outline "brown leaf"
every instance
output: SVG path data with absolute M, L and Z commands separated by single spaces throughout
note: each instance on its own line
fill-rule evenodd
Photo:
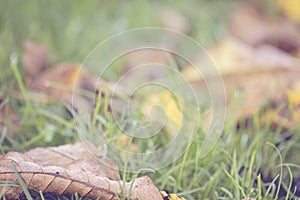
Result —
M 122 69 L 122 75 L 124 74 L 133 68 L 142 65 L 152 63 L 157 63 L 167 65 L 169 64 L 168 57 L 169 59 L 170 55 L 168 52 L 158 49 L 143 49 L 141 50 L 135 51 L 128 54 L 124 56 L 125 60 L 125 66 L 123 71 Z M 153 76 L 155 76 L 157 72 L 153 72 Z
M 191 30 L 191 25 L 187 18 L 187 17 L 175 10 L 168 8 L 164 8 L 161 10 L 160 17 L 161 21 L 164 27 L 186 34 L 187 33 Z
M 250 3 L 244 3 L 232 14 L 230 29 L 232 34 L 240 39 L 253 46 L 259 46 L 263 44 L 270 44 L 288 52 L 295 52 L 299 49 L 300 45 L 300 35 L 299 28 L 289 21 L 285 19 L 277 18 L 272 17 L 268 16 L 261 6 Z
M 30 86 L 30 89 L 36 91 L 46 94 L 48 95 L 49 101 L 56 101 L 62 97 L 65 95 L 63 94 L 71 93 L 73 88 L 77 82 L 77 79 L 79 75 L 80 70 L 80 66 L 79 65 L 67 64 L 61 64 L 44 71 L 37 76 L 32 82 Z
M 110 91 L 106 88 L 113 88 L 114 84 L 105 81 L 97 77 L 92 75 L 85 70 L 81 65 L 77 64 L 61 64 L 50 68 L 46 70 L 41 73 L 35 78 L 33 80 L 29 87 L 31 100 L 40 102 L 49 103 L 63 101 L 73 106 L 78 112 L 92 113 L 94 106 L 94 98 L 99 92 L 103 98 L 105 95 L 109 95 Z M 23 98 L 21 94 L 15 93 L 12 95 L 17 98 Z
M 0 156 L 0 180 L 18 183 L 16 175 L 12 167 L 12 162 L 27 187 L 32 188 L 38 191 L 60 194 L 73 194 L 78 192 L 79 196 L 102 199 L 117 199 L 121 198 L 150 200 L 155 199 L 163 199 L 157 189 L 153 184 L 150 178 L 146 177 L 137 178 L 134 182 L 125 182 L 121 181 L 117 170 L 117 166 L 112 163 L 109 159 L 105 159 L 104 163 L 101 162 L 102 156 L 96 147 L 89 143 L 85 142 L 72 145 L 65 145 L 57 147 L 43 148 L 39 148 L 31 150 L 25 153 L 10 152 L 4 155 Z M 0 191 L 4 189 L 6 198 L 16 198 L 23 190 L 19 187 L 8 187 L 0 186 Z M 86 146 L 88 144 L 88 150 Z
M 23 42 L 23 49 L 22 60 L 24 68 L 25 73 L 33 77 L 34 76 L 38 75 L 45 67 L 47 63 L 47 51 L 46 47 L 42 44 L 37 43 L 27 40 Z
M 261 124 L 269 124 L 269 122 L 271 127 L 275 130 L 279 127 L 284 130 L 290 130 L 295 128 L 299 126 L 300 114 L 300 91 L 294 90 L 288 90 L 287 95 L 275 101 L 273 101 L 271 106 L 267 111 L 263 113 L 260 120 Z
M 5 127 L 7 130 L 7 136 L 11 138 L 13 137 L 16 132 L 20 129 L 21 125 L 21 124 L 20 120 L 18 116 L 10 105 L 4 102 L 4 101 L 5 100 L 0 98 L 0 130 L 3 130 Z
M 299 83 L 300 72 L 299 68 L 300 64 L 300 60 L 292 56 L 281 50 L 269 45 L 265 45 L 255 48 L 248 45 L 235 38 L 228 38 L 221 42 L 214 47 L 208 50 L 208 53 L 216 64 L 216 66 L 221 74 L 225 85 L 228 105 L 228 114 L 231 121 L 235 121 L 242 118 L 251 116 L 258 111 L 261 106 L 271 99 L 277 99 L 282 97 L 288 89 L 293 87 Z M 193 85 L 199 89 L 205 89 L 205 83 L 200 75 L 195 70 L 192 66 L 188 66 L 181 72 Z M 206 63 L 201 63 L 201 57 L 198 62 L 199 65 L 203 65 Z M 204 77 L 213 79 L 217 77 Z
M 42 72 L 35 78 L 33 80 L 29 87 L 31 91 L 37 92 L 41 95 L 35 95 L 36 98 L 43 102 L 56 102 L 62 100 L 68 103 L 73 105 L 78 111 L 91 113 L 93 109 L 93 105 L 90 98 L 77 93 L 80 90 L 90 91 L 92 95 L 98 91 L 97 85 L 99 84 L 97 78 L 87 73 L 80 65 L 72 64 L 60 64 Z M 71 100 L 76 99 L 73 101 Z

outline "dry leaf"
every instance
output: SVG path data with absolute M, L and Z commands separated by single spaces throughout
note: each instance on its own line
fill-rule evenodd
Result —
M 12 167 L 12 162 L 18 173 L 22 178 L 27 187 L 32 188 L 38 191 L 60 194 L 73 194 L 77 192 L 80 196 L 101 199 L 118 199 L 120 198 L 154 200 L 152 199 L 163 199 L 157 189 L 153 184 L 150 178 L 146 177 L 137 178 L 134 182 L 125 182 L 121 181 L 116 167 L 107 157 L 104 162 L 99 161 L 104 159 L 97 148 L 86 142 L 87 143 L 79 143 L 72 145 L 65 145 L 57 147 L 43 148 L 39 148 L 31 150 L 25 153 L 10 152 L 0 157 L 0 180 L 17 183 L 17 177 Z M 1 186 L 0 191 L 4 189 L 6 198 L 16 198 L 23 190 L 19 187 L 7 187 Z M 85 145 L 89 145 L 87 149 Z
M 50 68 L 42 72 L 38 77 L 34 79 L 30 86 L 31 91 L 40 92 L 38 93 L 44 97 L 39 97 L 42 99 L 46 99 L 47 102 L 56 102 L 61 100 L 73 106 L 78 112 L 85 113 L 92 113 L 94 108 L 95 100 L 96 97 L 99 93 L 103 99 L 106 96 L 110 96 L 111 92 L 109 88 L 114 88 L 114 83 L 112 83 L 102 80 L 86 71 L 85 68 L 80 65 L 76 64 L 62 64 Z M 122 90 L 122 86 L 118 89 Z
M 21 125 L 21 124 L 20 120 L 18 116 L 10 105 L 4 102 L 4 100 L 0 98 L 0 129 L 1 131 L 5 129 L 6 128 L 8 137 L 12 138 L 16 132 L 20 129 Z
M 177 134 L 181 127 L 181 123 L 182 115 L 181 110 L 177 103 L 176 99 L 173 98 L 172 93 L 168 91 L 163 91 L 165 92 L 162 92 L 151 95 L 143 105 L 142 109 L 145 115 L 149 115 L 150 114 L 158 118 L 155 120 L 162 122 L 166 120 L 166 127 L 167 131 L 172 135 L 169 136 L 175 136 L 173 135 Z M 156 111 L 152 108 L 157 105 L 161 106 L 164 110 L 165 115 L 166 119 L 159 119 L 160 116 L 158 116 L 157 113 L 152 113 Z
M 73 93 L 73 89 L 78 87 L 95 92 L 95 85 L 93 77 L 89 79 L 85 76 L 89 76 L 79 65 L 73 64 L 62 64 L 50 68 L 42 72 L 36 77 L 33 80 L 29 87 L 30 90 L 35 92 L 39 94 L 39 96 L 35 95 L 34 101 L 49 102 L 56 102 L 62 100 L 73 106 L 76 110 L 83 112 L 91 113 L 93 109 L 92 104 L 88 99 L 84 97 L 79 94 Z
M 162 197 L 163 195 L 164 200 L 184 200 L 186 199 L 175 194 L 168 194 L 164 191 L 161 191 Z
M 186 34 L 187 33 L 191 30 L 191 25 L 187 18 L 182 14 L 175 10 L 168 8 L 163 8 L 160 15 L 161 21 L 164 27 Z
M 42 44 L 35 43 L 31 41 L 26 40 L 23 44 L 23 49 L 22 60 L 24 68 L 25 73 L 33 77 L 37 75 L 46 67 L 47 61 L 47 51 L 46 47 Z
M 250 46 L 235 38 L 227 38 L 227 39 L 218 44 L 214 47 L 208 50 L 208 53 L 216 64 L 217 68 L 221 74 L 225 85 L 228 102 L 228 114 L 231 121 L 235 121 L 242 118 L 249 117 L 259 110 L 259 108 L 271 99 L 279 99 L 286 93 L 287 89 L 292 88 L 300 82 L 300 72 L 299 68 L 300 64 L 300 60 L 281 50 L 269 45 L 265 45 L 255 48 Z M 205 89 L 205 83 L 200 75 L 195 70 L 191 65 L 183 69 L 182 73 L 197 89 Z M 201 56 L 198 62 L 197 62 L 200 66 L 206 64 L 201 62 Z M 213 79 L 217 77 L 206 77 L 204 78 Z
M 90 91 L 94 94 L 96 92 L 97 78 L 89 74 L 82 68 L 80 68 L 80 65 L 72 64 L 62 64 L 51 67 L 45 70 L 45 67 L 47 63 L 47 51 L 46 47 L 42 44 L 35 43 L 27 40 L 23 44 L 23 53 L 22 58 L 23 62 L 24 70 L 27 75 L 30 75 L 32 80 L 29 86 L 30 91 L 29 92 L 30 100 L 37 102 L 50 103 L 55 102 L 62 100 L 68 103 L 73 105 L 75 109 L 79 110 L 79 111 L 91 113 L 92 111 L 92 104 L 85 98 L 81 95 L 77 94 L 73 94 L 73 88 L 77 87 L 81 89 Z M 13 96 L 16 98 L 23 99 L 24 98 L 21 93 L 17 92 L 13 92 Z M 73 101 L 71 100 L 76 99 Z
M 29 97 L 31 101 L 47 103 L 53 103 L 62 100 L 70 104 L 72 104 L 75 109 L 81 112 L 91 113 L 93 110 L 93 102 L 92 102 L 94 95 L 98 93 L 100 88 L 104 84 L 109 87 L 111 85 L 90 74 L 82 67 L 78 64 L 59 64 L 46 69 L 45 66 L 47 63 L 47 50 L 44 45 L 25 40 L 23 44 L 23 56 L 22 54 L 24 70 L 26 74 L 31 76 L 31 82 L 29 85 Z M 20 92 L 13 92 L 12 94 L 15 98 L 24 99 L 24 98 Z M 83 95 L 86 92 L 91 96 Z M 73 88 L 76 91 L 73 93 Z
M 288 92 L 287 90 L 287 95 L 283 98 L 273 102 L 271 108 L 268 109 L 261 117 L 260 122 L 263 124 L 267 124 L 271 122 L 271 127 L 275 129 L 278 127 L 280 127 L 285 130 L 290 130 L 295 128 L 299 126 L 300 114 L 300 91 L 294 90 L 289 90 Z
M 300 1 L 298 0 L 278 0 L 276 1 L 278 6 L 285 15 L 294 21 L 299 23 L 300 21 Z
M 276 18 L 275 19 L 267 16 L 264 11 L 259 5 L 255 5 L 252 3 L 245 3 L 232 14 L 230 29 L 232 34 L 236 37 L 253 46 L 259 46 L 263 44 L 270 44 L 288 52 L 298 52 L 300 45 L 300 35 L 299 28 L 286 19 Z
M 41 97 L 35 96 L 43 102 L 45 101 L 50 102 L 56 102 L 62 100 L 72 105 L 77 110 L 81 112 L 92 113 L 93 109 L 93 98 L 96 93 L 100 92 L 99 90 L 102 84 L 109 85 L 109 84 L 101 80 L 98 81 L 97 77 L 92 76 L 79 65 L 73 64 L 62 64 L 50 68 L 44 71 L 38 76 L 33 80 L 29 87 L 31 91 L 38 92 Z M 90 92 L 90 97 L 81 94 L 81 91 Z
M 169 65 L 169 63 L 168 59 L 170 56 L 171 55 L 167 52 L 159 49 L 144 49 L 136 51 L 130 53 L 125 56 L 125 64 L 124 69 L 121 74 L 122 75 L 124 74 L 135 67 L 137 67 L 141 65 L 152 63 L 157 63 L 165 65 Z M 157 75 L 155 73 L 157 72 L 153 72 L 153 76 Z
M 49 68 L 49 69 L 44 71 L 37 76 L 32 82 L 29 87 L 32 90 L 43 93 L 47 95 L 49 99 L 49 101 L 56 101 L 62 97 L 67 93 L 71 93 L 79 77 L 80 67 L 79 65 L 67 64 L 61 64 L 63 65 L 58 65 L 54 67 Z

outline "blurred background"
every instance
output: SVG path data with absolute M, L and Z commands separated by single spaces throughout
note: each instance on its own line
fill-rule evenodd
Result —
M 214 42 L 218 38 L 226 33 L 227 29 L 228 16 L 237 2 L 233 1 L 213 1 L 209 3 L 205 1 L 191 1 L 188 3 L 173 1 L 165 1 L 164 3 L 157 1 L 135 1 L 131 2 L 113 1 L 94 1 L 82 2 L 66 1 L 62 2 L 58 1 L 31 1 L 27 2 L 17 1 L 1 1 L 1 38 L 6 38 L 1 40 L 2 51 L 0 55 L 5 55 L 8 49 L 12 51 L 16 49 L 24 39 L 45 43 L 51 52 L 55 52 L 61 60 L 67 61 L 81 62 L 86 55 L 94 46 L 108 37 L 119 32 L 134 28 L 157 26 L 176 29 L 189 35 L 204 45 L 208 45 Z
M 63 91 L 45 89 L 42 85 L 48 80 L 66 85 L 74 83 L 74 66 L 81 63 L 95 46 L 112 35 L 134 28 L 149 27 L 164 27 L 186 34 L 203 46 L 214 61 L 225 83 L 227 99 L 227 116 L 223 135 L 217 147 L 210 156 L 199 163 L 195 158 L 199 149 L 198 144 L 194 144 L 183 169 L 182 159 L 151 177 L 159 188 L 186 195 L 187 199 L 241 199 L 244 193 L 252 197 L 258 197 L 258 174 L 262 174 L 264 192 L 271 200 L 275 196 L 283 198 L 295 198 L 299 196 L 300 180 L 300 133 L 299 129 L 300 111 L 300 0 L 244 0 L 240 1 L 226 0 L 155 1 L 108 1 L 104 0 L 92 1 L 48 1 L 44 0 L 38 1 L 1 0 L 0 5 L 0 124 L 2 131 L 0 147 L 2 153 L 12 150 L 26 150 L 36 146 L 57 145 L 76 141 L 71 134 L 75 132 L 71 115 L 66 108 L 71 98 Z M 115 70 L 106 77 L 106 81 L 113 82 L 130 67 L 152 58 L 160 60 L 161 53 L 148 52 L 148 54 L 130 57 L 115 63 Z M 204 81 L 198 77 L 190 66 L 178 64 L 183 75 L 196 88 L 203 88 Z M 278 178 L 280 164 L 277 152 L 265 143 L 271 142 L 280 152 L 284 163 L 291 168 L 293 175 L 287 170 L 282 173 L 283 183 Z M 26 90 L 46 94 L 46 97 L 32 96 L 26 97 Z M 95 77 L 84 75 L 83 80 L 92 86 Z M 159 96 L 165 104 L 171 103 L 170 96 Z M 77 109 L 84 108 L 89 109 L 88 101 L 78 105 Z M 64 66 L 66 71 L 52 70 L 57 65 Z M 173 105 L 169 116 L 179 111 L 177 107 Z M 201 64 L 201 59 L 195 55 L 195 61 Z M 177 120 L 171 120 L 175 127 L 179 125 Z M 223 167 L 228 171 L 228 175 L 224 174 Z M 32 105 L 38 110 L 30 111 Z M 282 184 L 279 194 L 276 189 Z M 204 116 L 210 116 L 208 111 Z M 241 186 L 245 193 L 240 191 Z

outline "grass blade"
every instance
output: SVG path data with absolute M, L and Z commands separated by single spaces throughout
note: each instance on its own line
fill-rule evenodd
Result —
M 27 187 L 22 178 L 16 169 L 16 168 L 13 162 L 11 160 L 11 164 L 15 174 L 20 185 L 23 190 L 25 195 L 28 200 L 33 200 L 29 192 Z

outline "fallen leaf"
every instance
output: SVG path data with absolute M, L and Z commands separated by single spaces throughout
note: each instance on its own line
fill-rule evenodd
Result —
M 18 116 L 13 109 L 5 100 L 0 98 L 0 130 L 3 131 L 2 133 L 6 133 L 4 131 L 6 130 L 7 132 L 7 136 L 11 138 L 13 137 L 15 133 L 19 130 L 21 126 L 21 122 Z
M 163 200 L 184 200 L 186 199 L 175 194 L 167 194 L 165 191 L 161 191 L 162 197 L 163 195 Z
M 29 86 L 30 91 L 35 93 L 33 100 L 37 100 L 43 102 L 51 103 L 56 102 L 61 100 L 73 106 L 77 111 L 81 112 L 92 113 L 94 104 L 94 96 L 99 92 L 104 92 L 99 90 L 105 85 L 110 88 L 111 84 L 103 81 L 85 71 L 84 68 L 77 64 L 61 64 L 50 68 L 42 72 L 35 78 L 33 80 Z M 100 95 L 104 96 L 104 93 Z
M 168 91 L 164 91 L 159 93 L 153 94 L 145 101 L 142 107 L 142 109 L 145 115 L 149 115 L 151 112 L 151 116 L 155 116 L 156 120 L 156 121 L 163 122 L 167 119 L 166 124 L 161 124 L 167 126 L 165 127 L 170 135 L 168 136 L 174 136 L 177 134 L 181 127 L 181 122 L 182 116 L 181 109 L 178 105 L 178 102 L 173 98 L 172 93 Z M 164 112 L 166 116 L 161 116 L 156 113 L 155 112 L 154 106 L 158 106 L 156 105 L 162 106 L 160 107 L 164 109 Z M 166 117 L 166 119 L 163 118 Z
M 255 113 L 267 102 L 272 99 L 280 99 L 284 94 L 285 96 L 287 90 L 299 84 L 300 70 L 299 71 L 300 60 L 285 52 L 275 47 L 268 45 L 263 45 L 255 48 L 235 38 L 229 37 L 207 51 L 209 55 L 210 55 L 221 75 L 225 85 L 228 107 L 227 113 L 229 119 L 233 122 L 242 118 L 247 118 Z M 205 82 L 192 66 L 189 66 L 183 69 L 182 74 L 199 90 L 206 90 Z M 198 65 L 205 65 L 199 57 Z M 207 79 L 213 79 L 218 77 L 204 77 Z
M 159 49 L 144 49 L 140 50 L 131 52 L 130 53 L 125 55 L 125 59 L 124 57 L 125 62 L 123 70 L 121 70 L 121 75 L 123 75 L 135 67 L 137 67 L 141 65 L 152 63 L 158 63 L 164 65 L 169 65 L 169 61 L 168 58 L 170 58 L 170 53 L 167 52 Z M 155 76 L 157 72 L 153 72 L 153 76 Z
M 26 39 L 23 43 L 23 48 L 22 61 L 24 68 L 25 73 L 30 76 L 33 77 L 37 75 L 46 67 L 47 61 L 47 51 L 46 47 L 42 44 L 37 43 L 27 40 Z
M 168 8 L 162 8 L 161 12 L 160 13 L 160 18 L 163 25 L 163 27 L 164 27 L 180 32 L 185 34 L 189 32 L 191 29 L 191 25 L 187 17 L 175 10 Z
M 29 100 L 36 102 L 49 103 L 54 103 L 59 101 L 63 101 L 71 105 L 79 112 L 92 113 L 94 104 L 94 97 L 100 92 L 103 97 L 104 93 L 102 90 L 102 86 L 110 88 L 112 84 L 99 79 L 95 76 L 88 73 L 85 68 L 78 64 L 57 64 L 45 69 L 46 64 L 50 61 L 45 45 L 26 40 L 23 44 L 23 53 L 22 58 L 25 74 L 30 76 L 31 80 L 28 88 Z M 18 99 L 24 99 L 23 95 L 17 91 L 12 92 L 12 96 Z
M 242 4 L 233 14 L 231 18 L 230 29 L 231 33 L 236 37 L 249 44 L 256 47 L 265 44 L 269 44 L 277 47 L 285 51 L 290 52 L 298 52 L 300 45 L 300 33 L 299 29 L 296 25 L 285 19 L 278 17 L 274 18 L 267 15 L 263 8 L 260 5 L 247 2 Z
M 153 184 L 150 178 L 145 176 L 136 179 L 132 182 L 124 182 L 120 180 L 117 166 L 107 158 L 103 161 L 103 156 L 96 147 L 89 143 L 85 142 L 72 145 L 65 145 L 57 147 L 40 148 L 34 149 L 24 153 L 10 152 L 4 155 L 0 156 L 0 180 L 18 184 L 17 176 L 12 166 L 14 166 L 28 188 L 34 189 L 38 191 L 60 194 L 73 194 L 77 192 L 80 196 L 85 197 L 103 199 L 118 199 L 122 198 L 129 199 L 146 199 L 144 200 L 163 199 L 159 191 Z M 6 186 L 0 185 L 0 191 L 4 191 L 5 198 L 15 198 L 23 192 L 21 187 Z
M 29 87 L 31 90 L 43 93 L 47 95 L 49 99 L 49 101 L 56 101 L 62 97 L 67 93 L 71 93 L 77 82 L 77 78 L 79 78 L 80 67 L 79 65 L 67 64 L 61 64 L 44 71 L 37 76 L 32 82 Z
M 298 0 L 278 0 L 276 1 L 278 6 L 284 14 L 292 20 L 299 23 L 300 21 L 300 1 Z
M 285 96 L 278 100 L 272 102 L 272 104 L 270 108 L 264 113 L 262 115 L 260 120 L 261 124 L 267 124 L 271 122 L 270 126 L 271 126 L 275 131 L 277 127 L 281 127 L 284 130 L 291 130 L 299 126 L 300 114 L 300 91 L 294 90 L 288 90 L 286 96 Z

